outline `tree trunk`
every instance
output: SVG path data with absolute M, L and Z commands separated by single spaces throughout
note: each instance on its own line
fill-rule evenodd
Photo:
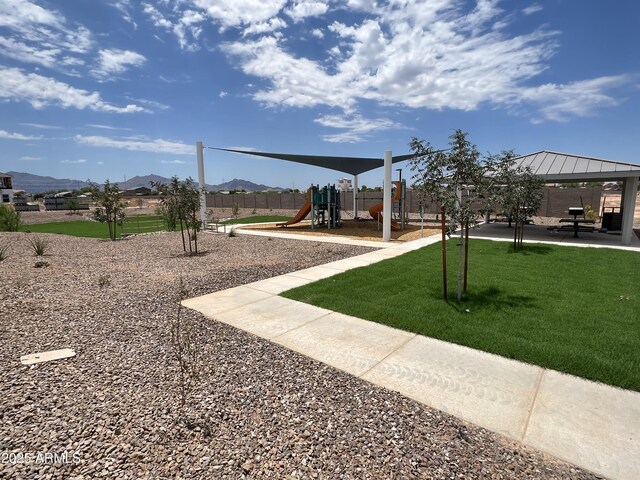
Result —
M 445 208 L 441 207 L 441 220 L 442 242 L 442 257 L 443 279 L 443 296 L 445 301 L 448 301 L 447 276 L 447 258 L 446 249 L 447 245 L 446 240 L 446 231 Z
M 184 234 L 184 230 L 183 221 L 181 217 L 180 219 L 180 223 L 181 233 L 182 239 L 183 249 L 185 252 L 187 251 L 186 246 Z
M 459 260 L 457 280 L 457 299 L 459 303 L 462 298 L 462 283 L 464 260 L 464 226 L 460 224 L 460 233 L 458 241 L 458 252 Z
M 469 229 L 469 223 L 467 222 L 465 226 L 465 240 L 464 263 L 464 273 L 463 292 L 466 293 L 467 291 L 468 265 L 468 261 Z

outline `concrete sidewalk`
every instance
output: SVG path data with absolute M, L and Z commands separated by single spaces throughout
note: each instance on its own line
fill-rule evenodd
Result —
M 581 467 L 614 479 L 636 480 L 640 471 L 640 393 L 620 389 L 419 335 L 279 297 L 278 293 L 354 268 L 371 264 L 439 241 L 439 235 L 407 243 L 395 244 L 381 250 L 187 300 L 182 304 L 209 317 L 262 337 L 378 385 L 401 393 L 418 401 L 519 441 Z

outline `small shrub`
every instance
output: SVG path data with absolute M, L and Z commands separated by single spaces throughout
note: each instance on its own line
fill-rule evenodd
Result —
M 0 261 L 4 261 L 7 257 L 8 259 L 8 252 L 9 246 L 7 245 L 0 245 Z
M 235 230 L 235 228 L 233 228 L 229 231 L 228 236 L 231 237 L 237 237 L 238 235 L 238 234 Z
M 48 247 L 48 242 L 44 239 L 39 238 L 41 237 L 35 236 L 36 237 L 29 238 L 29 242 L 36 256 L 44 256 Z
M 233 215 L 235 219 L 237 219 L 239 215 L 240 208 L 238 203 L 233 203 L 232 208 L 232 215 Z
M 254 208 L 251 213 L 252 215 L 256 215 L 257 214 L 257 210 Z
M 80 205 L 79 201 L 75 198 L 72 198 L 66 201 L 66 207 L 69 211 L 68 215 L 79 214 L 80 206 Z
M 170 326 L 170 337 L 172 349 L 176 360 L 178 364 L 178 382 L 180 398 L 180 409 L 183 410 L 188 400 L 190 394 L 200 378 L 200 366 L 201 362 L 199 354 L 200 348 L 197 336 L 197 326 L 194 320 L 182 317 L 182 306 L 181 301 L 187 298 L 187 294 L 182 277 L 180 277 L 177 312 L 175 317 Z
M 5 232 L 18 231 L 19 228 L 22 222 L 20 212 L 16 211 L 12 206 L 8 205 L 0 204 L 0 232 L 5 231 Z
M 45 261 L 37 261 L 34 265 L 35 268 L 44 268 L 49 266 L 49 263 Z
M 585 205 L 584 208 L 584 213 L 586 218 L 590 220 L 598 221 L 599 220 L 599 216 L 598 212 L 594 211 L 594 210 L 591 205 Z
M 102 289 L 111 285 L 111 282 L 110 275 L 106 274 L 107 275 L 101 275 L 98 279 L 98 285 L 100 289 Z

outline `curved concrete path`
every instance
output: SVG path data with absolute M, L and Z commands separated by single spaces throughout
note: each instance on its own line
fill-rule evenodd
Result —
M 640 393 L 619 389 L 469 348 L 433 339 L 280 297 L 279 293 L 353 268 L 368 265 L 439 241 L 440 235 L 402 244 L 393 244 L 381 250 L 187 300 L 182 304 L 209 317 L 262 337 L 388 389 L 394 390 L 418 401 L 519 441 L 525 444 L 612 479 L 633 480 L 640 478 Z

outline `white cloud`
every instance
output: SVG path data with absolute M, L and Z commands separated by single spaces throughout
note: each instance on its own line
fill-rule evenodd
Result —
M 89 52 L 93 44 L 92 34 L 83 26 L 72 27 L 59 12 L 47 9 L 28 0 L 1 0 L 0 5 L 0 27 L 4 27 L 11 32 L 11 36 L 0 36 L 0 54 L 24 63 L 32 63 L 51 68 L 72 67 L 84 64 L 82 56 Z M 74 74 L 76 72 L 70 71 L 66 73 Z
M 35 123 L 20 123 L 20 125 L 27 126 L 40 129 L 61 129 L 64 127 L 58 126 L 50 125 Z
M 563 122 L 575 116 L 582 117 L 594 115 L 598 108 L 616 106 L 621 102 L 604 92 L 628 83 L 631 79 L 626 75 L 602 77 L 593 79 L 573 82 L 566 84 L 546 84 L 525 89 L 510 98 L 515 104 L 527 102 L 537 105 L 544 119 Z
M 161 139 L 131 138 L 124 138 L 118 139 L 101 136 L 89 136 L 75 135 L 75 141 L 81 144 L 96 147 L 116 148 L 134 151 L 142 151 L 158 153 L 183 154 L 186 155 L 195 155 L 195 146 L 177 142 Z
M 360 115 L 353 115 L 349 116 L 343 115 L 324 115 L 314 120 L 314 122 L 326 127 L 345 130 L 346 131 L 336 134 L 322 136 L 325 141 L 333 143 L 355 143 L 363 141 L 371 136 L 371 134 L 377 131 L 386 130 L 392 128 L 402 128 L 403 126 L 388 119 L 369 119 L 365 118 Z
M 325 58 L 307 58 L 294 54 L 288 42 L 271 36 L 226 43 L 222 48 L 231 57 L 238 60 L 245 74 L 262 78 L 267 85 L 253 93 L 253 98 L 269 106 L 310 107 L 321 105 L 342 108 L 346 114 L 356 114 L 361 101 L 373 101 L 378 104 L 440 110 L 444 109 L 475 110 L 486 104 L 510 109 L 516 104 L 539 109 L 545 119 L 560 120 L 572 115 L 582 116 L 593 112 L 597 108 L 616 104 L 607 92 L 616 82 L 585 80 L 564 85 L 532 87 L 532 80 L 547 69 L 547 62 L 558 46 L 555 40 L 556 33 L 540 29 L 517 35 L 507 33 L 505 27 L 513 17 L 501 10 L 498 0 L 479 0 L 472 10 L 465 9 L 463 3 L 450 0 L 435 0 L 427 3 L 419 0 L 407 0 L 400 9 L 391 4 L 369 1 L 349 1 L 349 6 L 365 13 L 364 20 L 348 24 L 335 22 L 325 31 L 329 47 Z M 329 141 L 355 140 L 363 137 L 345 124 L 346 137 L 328 136 Z M 576 100 L 562 99 L 563 93 Z
M 285 13 L 292 18 L 294 22 L 298 22 L 308 17 L 320 16 L 328 11 L 328 5 L 325 1 L 307 0 L 297 0 L 292 7 L 285 10 Z
M 276 16 L 285 5 L 288 0 L 237 0 L 226 2 L 222 2 L 219 0 L 193 0 L 192 3 L 197 7 L 205 11 L 207 16 L 221 24 L 223 28 L 258 23 L 266 21 Z
M 270 107 L 308 107 L 325 106 L 341 109 L 343 118 L 357 119 L 363 101 L 379 105 L 436 110 L 452 109 L 470 111 L 487 106 L 532 114 L 535 109 L 546 120 L 559 120 L 593 113 L 598 108 L 614 105 L 615 101 L 609 92 L 614 83 L 586 79 L 550 86 L 535 86 L 535 79 L 549 67 L 549 61 L 559 46 L 556 39 L 558 33 L 543 26 L 525 33 L 515 33 L 508 27 L 521 16 L 501 7 L 501 0 L 478 0 L 471 2 L 456 0 L 347 0 L 343 3 L 324 0 L 237 0 L 233 2 L 214 0 L 184 0 L 177 2 L 162 1 L 153 6 L 145 3 L 145 10 L 157 27 L 175 33 L 182 48 L 199 48 L 198 35 L 179 32 L 180 25 L 204 27 L 204 16 L 225 31 L 228 41 L 219 47 L 246 75 L 261 78 L 260 87 L 251 92 L 253 99 Z M 326 51 L 303 55 L 290 35 L 291 27 L 282 18 L 291 19 L 293 24 L 314 16 L 327 16 L 339 12 L 341 21 L 322 29 L 310 28 L 309 35 L 324 39 Z M 355 141 L 366 136 L 353 125 L 343 125 L 344 134 L 326 136 L 328 141 Z M 564 92 L 588 102 L 588 107 L 576 101 L 564 101 L 553 92 Z M 532 3 L 521 11 L 528 15 L 541 10 L 540 4 Z M 588 93 L 579 96 L 575 85 L 588 87 Z M 383 123 L 376 129 L 394 128 Z
M 342 75 L 331 75 L 318 63 L 306 58 L 297 58 L 282 49 L 277 38 L 271 37 L 264 37 L 257 40 L 243 43 L 239 42 L 223 45 L 224 50 L 229 54 L 240 58 L 242 62 L 242 69 L 246 74 L 265 78 L 271 82 L 272 88 L 265 90 L 260 90 L 254 94 L 254 98 L 271 106 L 279 105 L 293 107 L 303 107 L 314 106 L 323 104 L 338 107 L 348 107 L 356 104 L 354 93 L 349 84 L 349 79 Z
M 219 98 L 226 98 L 224 97 L 228 96 L 228 92 L 224 91 L 220 91 L 219 96 Z
M 96 77 L 102 80 L 114 80 L 114 76 L 125 72 L 131 67 L 139 68 L 146 62 L 146 58 L 140 54 L 129 50 L 105 49 L 98 52 L 98 64 L 96 68 L 92 70 L 92 74 Z
M 157 101 L 139 98 L 129 98 L 132 100 L 136 102 L 146 106 L 152 109 L 159 110 L 167 110 L 171 108 L 170 106 Z
M 179 11 L 175 8 L 163 13 L 155 6 L 148 3 L 143 3 L 143 10 L 149 17 L 156 27 L 173 33 L 176 37 L 182 49 L 190 51 L 198 50 L 199 46 L 196 41 L 202 32 L 201 24 L 206 20 L 206 16 L 202 13 L 194 10 L 188 9 L 184 11 Z M 156 36 L 158 40 L 163 41 L 161 38 Z
M 3 0 L 0 4 L 0 26 L 8 27 L 16 30 L 27 29 L 32 25 L 37 24 L 43 27 L 60 28 L 64 25 L 64 18 L 57 13 L 46 9 L 28 0 Z
M 52 78 L 32 73 L 27 74 L 16 68 L 9 68 L 0 66 L 0 99 L 4 98 L 13 101 L 25 101 L 31 104 L 35 109 L 41 109 L 50 106 L 57 106 L 61 108 L 75 108 L 80 110 L 87 109 L 104 112 L 119 113 L 132 113 L 145 111 L 145 109 L 136 105 L 128 105 L 124 107 L 118 107 L 104 101 L 98 92 L 89 92 L 85 90 L 75 88 L 65 83 Z
M 102 165 L 105 163 L 102 161 L 97 161 L 96 164 L 98 165 Z
M 42 157 L 41 157 L 24 156 L 19 158 L 20 161 L 35 161 L 42 160 Z
M 244 36 L 276 31 L 285 27 L 287 22 L 276 16 L 286 4 L 288 0 L 237 0 L 226 2 L 218 0 L 187 0 L 170 6 L 169 2 L 160 2 L 155 5 L 148 3 L 143 3 L 143 11 L 150 19 L 154 26 L 175 35 L 181 48 L 188 51 L 198 50 L 200 46 L 198 40 L 207 21 L 212 21 L 219 26 L 221 31 L 231 28 L 242 28 Z
M 286 27 L 287 23 L 283 20 L 279 18 L 273 18 L 265 22 L 253 23 L 243 31 L 243 36 L 254 35 L 266 33 L 276 32 Z
M 523 13 L 526 15 L 529 15 L 540 11 L 544 9 L 543 8 L 542 6 L 538 4 L 533 4 L 523 9 Z
M 161 163 L 164 164 L 169 164 L 180 165 L 188 163 L 188 162 L 180 160 L 162 160 Z
M 82 164 L 87 163 L 87 160 L 85 159 L 79 159 L 75 160 L 65 159 L 67 160 L 63 160 L 59 163 L 68 164 Z
M 133 25 L 134 29 L 137 29 L 137 24 L 133 19 L 131 14 L 132 6 L 130 0 L 115 0 L 111 5 L 118 10 L 122 14 L 122 18 L 129 23 Z
M 13 132 L 9 132 L 4 130 L 0 130 L 0 139 L 21 140 L 40 140 L 44 137 L 40 136 L 31 136 Z
M 131 128 L 118 127 L 108 126 L 110 125 L 94 124 L 87 124 L 88 127 L 110 130 L 131 130 Z

